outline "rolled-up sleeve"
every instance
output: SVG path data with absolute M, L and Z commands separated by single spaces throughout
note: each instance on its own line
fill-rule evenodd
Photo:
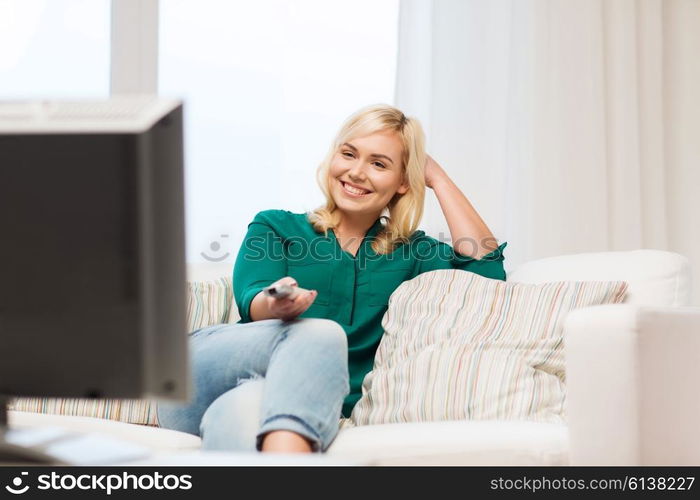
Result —
M 416 275 L 425 272 L 442 269 L 459 269 L 475 273 L 488 278 L 506 281 L 506 274 L 503 263 L 504 259 L 503 249 L 507 246 L 507 242 L 502 243 L 494 250 L 478 259 L 462 255 L 455 251 L 453 247 L 446 243 L 437 240 L 429 236 L 425 236 L 416 257 L 417 261 Z
M 233 272 L 233 288 L 236 304 L 241 318 L 240 323 L 246 323 L 252 321 L 250 314 L 250 306 L 255 296 L 265 287 L 285 276 L 287 272 L 287 265 L 283 250 L 283 244 L 282 239 L 265 220 L 259 212 L 248 226 L 246 235 L 237 256 Z

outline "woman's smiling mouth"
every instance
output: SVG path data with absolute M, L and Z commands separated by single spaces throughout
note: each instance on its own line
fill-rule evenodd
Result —
M 350 196 L 357 198 L 366 196 L 372 193 L 371 191 L 364 190 L 353 187 L 343 181 L 339 181 L 344 192 Z

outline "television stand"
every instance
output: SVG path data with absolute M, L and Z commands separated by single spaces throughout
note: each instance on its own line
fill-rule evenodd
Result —
M 0 395 L 0 464 L 5 465 L 19 464 L 46 465 L 67 465 L 63 462 L 42 451 L 40 447 L 33 447 L 16 444 L 7 441 L 7 435 L 13 432 L 9 429 L 8 420 L 8 414 L 7 405 L 10 398 Z

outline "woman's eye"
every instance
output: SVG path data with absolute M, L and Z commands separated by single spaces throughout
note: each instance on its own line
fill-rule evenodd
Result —
M 354 157 L 353 153 L 347 151 L 340 153 L 345 157 L 350 158 L 354 158 Z M 372 163 L 375 165 L 377 165 L 382 168 L 386 168 L 385 165 L 380 162 L 377 161 Z

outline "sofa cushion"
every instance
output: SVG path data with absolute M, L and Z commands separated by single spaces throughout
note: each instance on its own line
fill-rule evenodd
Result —
M 641 249 L 628 251 L 595 252 L 556 256 L 531 261 L 526 263 L 507 275 L 507 282 L 540 283 L 555 281 L 604 280 L 615 280 L 626 281 L 629 286 L 623 302 L 627 304 L 657 306 L 686 306 L 691 304 L 691 275 L 689 258 L 677 253 L 659 250 Z
M 622 302 L 627 285 L 624 281 L 558 282 L 539 284 L 509 283 L 460 270 L 440 270 L 422 274 L 398 287 L 392 295 L 382 323 L 385 333 L 378 348 L 373 369 L 363 380 L 363 395 L 353 410 L 350 421 L 355 425 L 454 420 L 527 420 L 550 423 L 564 423 L 564 389 L 563 322 L 569 311 L 586 306 Z
M 372 465 L 564 465 L 569 463 L 567 429 L 565 425 L 515 421 L 445 421 L 361 426 L 352 428 L 343 428 L 326 452 L 331 456 L 343 457 Z
M 18 430 L 36 428 L 56 427 L 82 433 L 98 433 L 147 447 L 153 452 L 179 452 L 199 449 L 201 445 L 201 439 L 194 435 L 173 430 L 157 428 L 141 425 L 135 425 L 98 418 L 59 415 L 39 414 L 30 412 L 8 411 L 8 421 L 10 428 Z
M 155 404 L 147 399 L 100 399 L 66 398 L 22 397 L 11 399 L 8 407 L 12 410 L 27 412 L 90 417 L 114 420 L 122 422 L 158 426 Z M 227 276 L 206 281 L 192 281 L 187 283 L 186 314 L 188 333 L 209 325 L 238 321 L 237 311 L 233 304 L 232 278 Z

